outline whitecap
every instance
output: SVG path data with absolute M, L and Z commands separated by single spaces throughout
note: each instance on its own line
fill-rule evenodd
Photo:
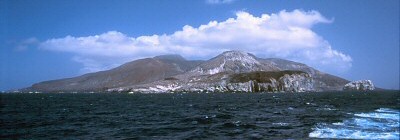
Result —
M 329 138 L 348 139 L 399 139 L 399 135 L 398 133 L 384 132 L 383 133 L 377 132 L 364 131 L 349 129 L 342 129 L 324 128 L 318 128 L 309 134 L 309 137 L 320 138 Z
M 331 123 L 334 125 L 344 125 L 344 123 L 340 122 L 336 122 L 338 123 Z
M 353 114 L 356 116 L 361 117 L 371 118 L 384 119 L 397 119 L 399 118 L 399 114 L 391 113 L 361 113 L 357 114 Z
M 399 139 L 399 119 L 400 121 L 399 111 L 397 110 L 385 108 L 380 108 L 373 112 L 365 113 L 355 113 L 352 118 L 344 120 L 341 122 L 331 123 L 333 124 L 320 123 L 315 127 L 311 133 L 309 133 L 309 137 L 318 138 L 327 138 L 350 139 Z
M 399 114 L 399 111 L 397 110 L 386 108 L 380 108 L 374 111 L 378 112 L 382 112 L 391 113 L 395 113 Z
M 324 107 L 318 108 L 315 110 L 320 111 L 333 111 L 337 110 L 334 106 L 330 105 L 324 105 Z
M 290 123 L 279 122 L 277 123 L 271 123 L 274 125 L 284 126 L 288 126 L 289 124 Z
M 326 107 L 327 108 L 318 108 L 315 110 L 320 111 L 334 111 L 338 109 L 334 109 Z

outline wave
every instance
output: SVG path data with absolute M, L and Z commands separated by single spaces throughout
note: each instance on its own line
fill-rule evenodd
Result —
M 309 137 L 318 138 L 327 138 L 350 139 L 399 139 L 399 129 L 400 111 L 398 110 L 387 108 L 381 108 L 374 111 L 374 112 L 354 114 L 354 118 L 347 119 L 340 122 L 330 124 L 322 123 L 318 124 L 309 135 Z

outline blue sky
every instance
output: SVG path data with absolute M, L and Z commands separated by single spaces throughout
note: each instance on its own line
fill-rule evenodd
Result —
M 222 0 L 190 0 L 170 1 L 160 0 L 110 1 L 76 0 L 61 1 L 55 0 L 33 0 L 29 1 L 15 0 L 1 0 L 0 8 L 0 90 L 5 90 L 26 87 L 40 81 L 71 77 L 80 75 L 84 73 L 107 69 L 135 59 L 170 53 L 178 53 L 189 59 L 205 59 L 210 58 L 225 50 L 233 49 L 251 52 L 260 57 L 278 57 L 302 62 L 321 70 L 350 80 L 371 79 L 377 86 L 392 89 L 399 89 L 399 0 L 371 1 L 367 0 L 291 1 L 278 0 L 272 1 Z

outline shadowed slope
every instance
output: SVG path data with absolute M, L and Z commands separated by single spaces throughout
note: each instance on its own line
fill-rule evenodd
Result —
M 160 57 L 141 59 L 130 62 L 122 65 L 116 68 L 110 70 L 91 73 L 76 77 L 72 78 L 56 80 L 42 82 L 33 85 L 29 90 L 40 91 L 103 91 L 109 88 L 119 87 L 146 83 L 162 79 L 166 77 L 183 73 L 197 65 L 202 61 L 188 61 L 180 57 L 170 56 L 160 56 Z

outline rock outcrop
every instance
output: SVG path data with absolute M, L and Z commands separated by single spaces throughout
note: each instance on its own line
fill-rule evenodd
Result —
M 375 88 L 375 87 L 371 80 L 360 80 L 356 81 L 353 81 L 349 83 L 344 86 L 343 90 L 348 90 L 363 91 L 367 91 L 374 90 Z
M 233 73 L 228 73 L 211 75 L 206 77 L 203 76 L 195 77 L 188 81 L 180 80 L 166 80 L 154 82 L 149 84 L 130 87 L 118 88 L 108 90 L 110 91 L 125 91 L 136 92 L 153 93 L 176 92 L 301 92 L 314 91 L 313 86 L 313 81 L 312 77 L 308 74 L 304 72 L 298 71 L 286 71 L 270 72 L 266 72 L 256 71 L 258 72 L 240 73 L 237 74 Z
M 304 64 L 292 61 L 276 58 L 269 58 L 265 59 L 259 58 L 257 59 L 262 63 L 271 65 L 276 67 L 282 71 L 285 70 L 296 71 L 300 71 L 308 73 L 313 79 L 314 81 L 313 85 L 315 91 L 338 91 L 342 90 L 344 85 L 351 82 L 347 80 L 336 76 L 325 73 L 317 70 Z

